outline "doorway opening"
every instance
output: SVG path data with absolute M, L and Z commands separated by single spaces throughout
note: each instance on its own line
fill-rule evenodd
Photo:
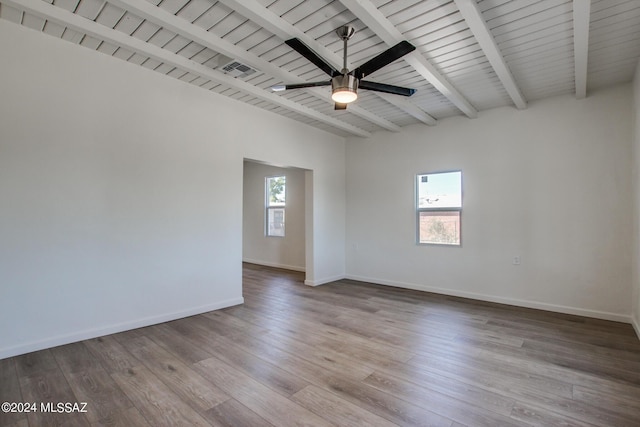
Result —
M 244 159 L 243 176 L 243 219 L 242 262 L 304 272 L 308 279 L 312 270 L 312 247 L 310 238 L 312 231 L 312 204 L 313 176 L 312 171 L 295 167 L 278 166 L 250 159 Z

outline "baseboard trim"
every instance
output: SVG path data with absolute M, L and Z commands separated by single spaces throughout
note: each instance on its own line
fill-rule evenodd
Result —
M 243 258 L 242 262 L 253 264 L 270 267 L 283 269 L 302 272 L 306 272 L 305 267 L 295 266 L 289 265 L 258 260 Z
M 633 324 L 633 320 L 631 316 L 608 312 L 565 306 L 546 303 L 542 302 L 517 299 L 475 293 L 463 291 L 459 291 L 417 284 L 400 282 L 355 275 L 347 275 L 346 278 L 348 279 L 395 287 L 435 293 L 440 294 L 490 302 L 542 310 L 587 317 Z M 634 325 L 637 334 L 639 330 L 636 323 Z
M 344 279 L 345 277 L 344 275 L 340 275 L 317 280 L 306 280 L 305 279 L 304 284 L 310 286 L 318 286 L 336 281 Z
M 640 339 L 640 323 L 638 318 L 634 316 L 632 316 L 631 319 L 631 323 L 635 331 L 638 338 Z
M 244 299 L 241 297 L 226 300 L 211 304 L 197 307 L 168 314 L 159 315 L 122 323 L 101 328 L 90 329 L 26 343 L 2 349 L 0 349 L 0 359 L 11 357 L 36 351 L 107 335 L 174 320 L 241 304 L 244 304 Z

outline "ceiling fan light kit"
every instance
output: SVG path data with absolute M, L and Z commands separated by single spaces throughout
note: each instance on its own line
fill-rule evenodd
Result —
M 358 80 L 352 75 L 347 74 L 343 75 L 334 76 L 331 81 L 332 89 L 332 100 L 336 102 L 345 104 L 350 103 L 356 100 L 358 95 L 357 96 Z
M 335 103 L 335 110 L 344 110 L 348 104 L 356 100 L 358 96 L 358 88 L 405 96 L 411 96 L 417 90 L 387 84 L 360 80 L 365 77 L 416 49 L 409 42 L 403 41 L 385 51 L 350 72 L 347 67 L 347 43 L 355 31 L 353 27 L 347 25 L 337 28 L 336 32 L 343 41 L 343 69 L 339 71 L 296 37 L 284 42 L 330 76 L 331 80 L 327 81 L 277 85 L 270 88 L 274 91 L 332 85 L 332 99 Z

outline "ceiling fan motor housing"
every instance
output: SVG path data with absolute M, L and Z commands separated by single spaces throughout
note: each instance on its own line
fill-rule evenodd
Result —
M 332 92 L 340 89 L 345 90 L 356 92 L 358 87 L 358 79 L 352 75 L 348 74 L 341 74 L 343 75 L 338 75 L 332 78 L 331 82 L 332 88 Z

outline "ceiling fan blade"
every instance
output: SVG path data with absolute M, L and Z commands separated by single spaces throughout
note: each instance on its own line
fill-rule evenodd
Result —
M 398 95 L 407 96 L 407 97 L 413 95 L 416 91 L 416 89 L 408 88 L 401 87 L 392 85 L 379 83 L 370 81 L 359 81 L 359 89 L 366 89 L 381 92 Z
M 327 86 L 331 85 L 331 81 L 323 81 L 321 82 L 310 82 L 295 84 L 290 84 L 276 85 L 270 88 L 274 91 L 281 91 L 291 89 L 298 89 L 303 88 L 323 86 Z
M 308 60 L 330 76 L 333 77 L 341 73 L 330 64 L 322 58 L 310 48 L 297 38 L 293 38 L 285 41 L 286 44 L 299 53 Z
M 340 103 L 336 102 L 334 105 L 334 110 L 346 110 L 347 108 L 347 104 L 345 103 Z
M 360 79 L 369 75 L 381 68 L 391 63 L 417 48 L 407 41 L 403 41 L 390 48 L 363 64 L 352 72 L 353 75 Z

